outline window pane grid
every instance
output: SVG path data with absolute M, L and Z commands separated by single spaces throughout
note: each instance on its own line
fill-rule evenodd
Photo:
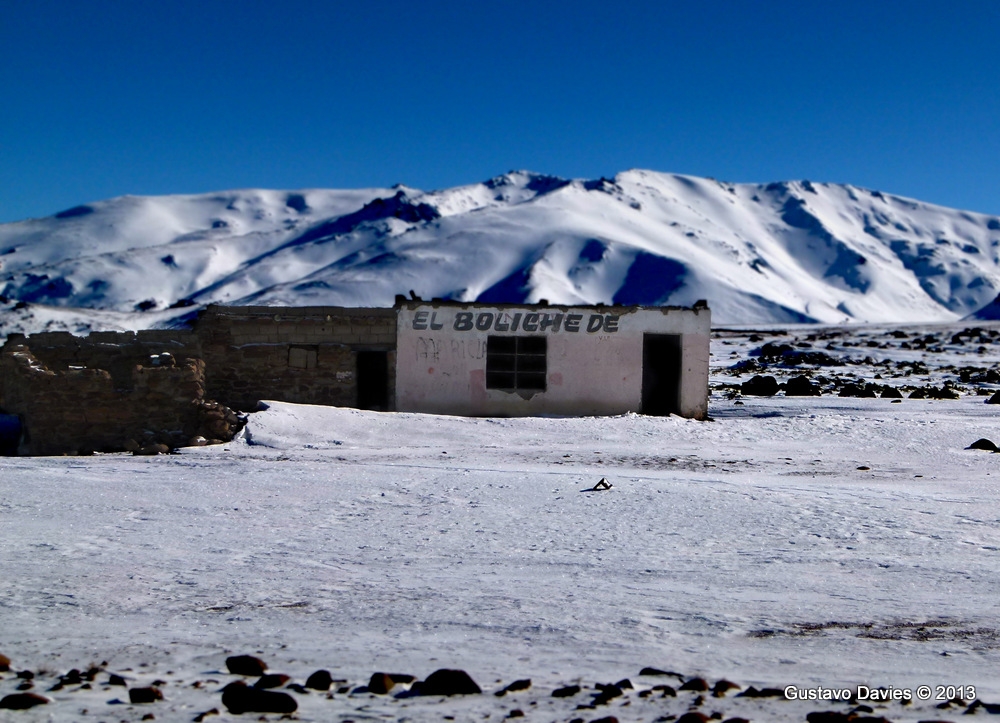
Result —
M 547 365 L 547 339 L 543 337 L 509 337 L 489 336 L 487 342 L 486 387 L 490 389 L 544 391 L 546 387 Z

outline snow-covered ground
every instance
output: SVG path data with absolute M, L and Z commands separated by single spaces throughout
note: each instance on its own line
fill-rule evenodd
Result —
M 730 347 L 742 358 L 757 345 L 732 332 L 716 343 L 710 422 L 654 417 L 485 419 L 382 413 L 275 403 L 252 415 L 243 438 L 225 446 L 188 449 L 164 457 L 0 458 L 0 652 L 37 675 L 35 689 L 55 702 L 2 720 L 137 720 L 151 711 L 158 720 L 187 720 L 219 704 L 227 654 L 254 653 L 299 682 L 319 667 L 358 687 L 376 670 L 424 676 L 438 668 L 465 668 L 488 694 L 519 678 L 532 678 L 532 689 L 502 698 L 486 695 L 452 700 L 296 693 L 301 720 L 498 720 L 517 707 L 529 721 L 616 718 L 642 722 L 686 712 L 697 694 L 639 697 L 640 690 L 678 680 L 638 676 L 643 666 L 761 687 L 975 685 L 978 699 L 1000 703 L 1000 456 L 965 448 L 983 436 L 999 442 L 998 409 L 972 391 L 955 400 L 758 397 L 726 398 Z M 699 711 L 760 720 L 802 720 L 809 710 L 851 710 L 842 703 L 740 698 L 707 696 Z M 60 673 L 104 663 L 134 686 L 160 680 L 166 701 L 146 706 L 112 705 L 126 690 L 99 685 L 46 692 Z M 932 701 L 874 709 L 892 721 L 955 717 Z M 624 678 L 637 688 L 595 710 L 582 709 L 595 685 Z M 935 375 L 967 362 L 957 348 L 923 355 L 937 361 Z M 551 690 L 575 682 L 591 688 L 569 699 L 551 698 Z M 0 695 L 11 693 L 20 681 L 8 672 L 0 682 Z M 614 485 L 609 491 L 585 492 L 604 476 Z M 864 346 L 864 354 L 898 353 Z

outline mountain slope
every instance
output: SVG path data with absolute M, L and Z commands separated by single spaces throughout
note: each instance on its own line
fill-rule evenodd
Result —
M 707 298 L 716 323 L 942 321 L 962 318 L 988 306 L 1000 288 L 1000 219 L 843 185 L 810 183 L 730 184 L 707 179 L 634 170 L 596 181 L 569 180 L 517 171 L 482 183 L 431 192 L 402 187 L 363 190 L 239 191 L 187 196 L 123 197 L 77 207 L 51 217 L 0 226 L 0 294 L 7 299 L 2 332 L 48 328 L 135 328 L 162 325 L 205 304 L 389 306 L 399 292 L 466 301 L 510 302 L 684 304 Z

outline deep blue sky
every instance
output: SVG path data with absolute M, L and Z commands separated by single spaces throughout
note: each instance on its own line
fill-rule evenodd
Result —
M 976 211 L 1000 213 L 1000 2 L 848 1 L 595 2 L 590 0 L 367 2 L 243 0 L 174 0 L 161 2 L 0 0 L 0 223 L 49 214 L 80 203 L 123 194 L 194 193 L 222 189 L 387 186 L 398 182 L 429 189 L 480 181 L 514 168 L 571 177 L 596 177 L 635 167 L 749 182 L 801 179 L 850 183 Z

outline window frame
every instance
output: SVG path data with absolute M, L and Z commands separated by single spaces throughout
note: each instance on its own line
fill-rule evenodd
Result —
M 486 341 L 486 389 L 518 393 L 523 392 L 530 393 L 545 392 L 547 388 L 548 365 L 547 360 L 547 337 L 539 335 L 489 335 Z

